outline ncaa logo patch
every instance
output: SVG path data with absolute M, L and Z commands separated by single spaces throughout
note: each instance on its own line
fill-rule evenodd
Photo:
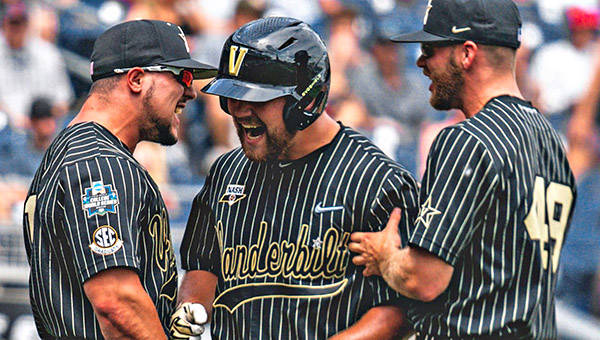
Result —
M 115 229 L 107 224 L 96 229 L 93 234 L 92 240 L 92 244 L 89 245 L 90 249 L 95 253 L 101 255 L 109 255 L 114 253 L 120 249 L 123 245 L 123 241 L 119 239 L 118 235 Z
M 244 191 L 244 185 L 230 184 L 227 187 L 226 192 L 219 201 L 221 203 L 228 203 L 230 207 L 231 206 L 241 200 L 245 198 L 247 196 L 243 193 Z
M 95 215 L 104 215 L 107 213 L 116 213 L 116 206 L 119 202 L 117 193 L 113 191 L 111 185 L 105 185 L 100 181 L 92 182 L 91 187 L 84 190 L 85 193 L 82 197 L 82 203 L 83 209 L 87 212 L 88 218 L 90 218 Z

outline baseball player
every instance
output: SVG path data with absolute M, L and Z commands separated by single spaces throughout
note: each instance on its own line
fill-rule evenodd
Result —
M 181 248 L 182 265 L 186 272 L 180 288 L 180 307 L 173 316 L 171 332 L 174 338 L 184 339 L 200 331 L 207 311 L 212 317 L 211 332 L 217 339 L 386 339 L 394 336 L 402 323 L 397 294 L 379 277 L 366 278 L 351 261 L 347 245 L 351 231 L 379 231 L 395 205 L 403 207 L 399 231 L 406 239 L 409 226 L 417 211 L 416 183 L 409 173 L 387 157 L 364 137 L 323 113 L 330 81 L 330 69 L 326 48 L 319 36 L 305 23 L 292 18 L 272 17 L 251 22 L 235 31 L 224 44 L 217 78 L 202 90 L 207 93 L 220 96 L 221 107 L 232 116 L 242 146 L 220 157 L 213 166 L 203 188 L 194 200 Z
M 25 205 L 24 224 L 25 245 L 31 270 L 29 283 L 31 305 L 39 335 L 44 339 L 165 339 L 169 319 L 175 307 L 177 288 L 177 273 L 166 208 L 157 186 L 146 171 L 132 156 L 137 143 L 144 139 L 170 146 L 177 141 L 178 114 L 196 95 L 191 86 L 194 78 L 204 78 L 216 75 L 216 69 L 190 59 L 184 35 L 178 26 L 166 22 L 142 20 L 122 23 L 107 30 L 96 40 L 92 56 L 91 75 L 93 82 L 90 94 L 79 113 L 51 144 L 32 182 Z
M 432 81 L 430 103 L 436 109 L 461 109 L 467 119 L 440 132 L 430 150 L 419 197 L 420 211 L 408 244 L 400 241 L 394 228 L 398 218 L 392 218 L 384 232 L 352 235 L 351 250 L 361 254 L 352 260 L 357 264 L 366 266 L 364 274 L 382 274 L 390 286 L 406 296 L 425 301 L 407 312 L 421 339 L 446 338 L 556 338 L 554 295 L 561 247 L 568 229 L 576 195 L 575 182 L 559 137 L 539 111 L 522 98 L 514 78 L 515 54 L 519 44 L 521 22 L 517 8 L 511 0 L 430 0 L 426 11 L 423 30 L 393 38 L 398 42 L 421 42 L 422 54 L 416 63 Z

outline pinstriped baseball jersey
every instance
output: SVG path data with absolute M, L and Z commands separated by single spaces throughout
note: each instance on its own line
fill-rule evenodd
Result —
M 24 226 L 25 244 L 31 269 L 29 285 L 31 304 L 39 334 L 44 338 L 70 338 L 103 339 L 94 311 L 83 290 L 83 283 L 99 271 L 115 267 L 127 267 L 139 273 L 141 283 L 154 303 L 165 330 L 176 300 L 177 278 L 175 259 L 171 242 L 167 211 L 156 184 L 123 144 L 105 128 L 95 123 L 81 123 L 65 129 L 51 144 L 32 182 L 25 205 Z
M 428 250 L 454 267 L 454 273 L 448 288 L 440 297 L 411 311 L 409 316 L 415 323 L 416 328 L 424 338 L 441 337 L 463 338 L 473 336 L 536 338 L 556 338 L 554 311 L 554 296 L 560 252 L 574 206 L 576 193 L 575 182 L 559 137 L 546 120 L 531 104 L 514 97 L 502 96 L 490 100 L 473 118 L 442 130 L 431 147 L 419 198 L 420 210 L 410 244 Z
M 400 229 L 403 241 L 407 242 L 410 223 L 416 216 L 417 208 L 416 183 L 409 173 L 388 158 L 365 138 L 349 128 L 342 127 L 332 142 L 301 159 L 289 162 L 251 162 L 239 148 L 216 160 L 203 189 L 195 199 L 181 248 L 182 266 L 187 270 L 205 270 L 214 273 L 218 278 L 211 333 L 218 339 L 324 339 L 352 325 L 371 307 L 399 299 L 380 277 L 362 277 L 362 268 L 352 265 L 347 244 L 352 231 L 376 231 L 385 225 L 394 206 L 403 207 L 403 214 Z

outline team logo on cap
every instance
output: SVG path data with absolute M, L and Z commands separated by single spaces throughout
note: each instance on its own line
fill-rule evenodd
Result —
M 433 6 L 432 5 L 432 0 L 429 0 L 427 5 L 425 14 L 423 22 L 423 25 L 426 25 L 428 18 L 429 13 Z
M 184 33 L 180 26 L 175 26 L 177 27 L 179 32 L 178 35 L 183 41 L 185 45 L 186 49 L 186 50 L 189 54 L 190 51 L 188 43 Z
M 184 33 L 180 26 L 171 24 L 172 23 L 165 23 L 169 26 L 173 26 L 177 28 L 178 30 L 178 35 L 183 41 L 185 45 L 186 49 L 186 50 L 189 54 L 190 51 L 188 43 Z
M 96 229 L 93 234 L 92 242 L 89 246 L 92 251 L 100 255 L 109 255 L 114 253 L 120 249 L 123 245 L 123 241 L 119 239 L 118 235 L 115 229 L 107 224 Z
M 241 66 L 247 52 L 248 52 L 248 48 L 235 46 L 236 45 L 232 45 L 230 49 L 229 64 L 229 74 L 234 76 L 238 76 Z M 236 59 L 236 54 L 238 50 L 239 48 L 239 53 Z
M 85 193 L 82 197 L 82 203 L 83 209 L 87 212 L 88 218 L 90 218 L 95 215 L 104 215 L 107 213 L 116 213 L 116 206 L 119 202 L 117 193 L 113 191 L 111 185 L 104 185 L 102 181 L 92 182 L 91 188 L 85 188 Z
M 230 184 L 227 187 L 226 192 L 219 201 L 221 203 L 228 203 L 230 207 L 231 206 L 236 203 L 245 198 L 246 194 L 242 193 L 244 192 L 244 185 Z

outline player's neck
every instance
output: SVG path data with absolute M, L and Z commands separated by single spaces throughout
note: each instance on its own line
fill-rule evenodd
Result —
M 137 115 L 122 101 L 118 105 L 108 102 L 104 99 L 94 95 L 90 95 L 82 107 L 80 111 L 69 124 L 69 126 L 83 122 L 95 122 L 102 126 L 108 130 L 127 146 L 128 150 L 133 153 L 137 144 L 140 140 L 137 119 Z
M 523 98 L 513 74 L 508 73 L 502 74 L 497 74 L 488 73 L 475 77 L 465 79 L 465 81 L 461 99 L 462 105 L 461 109 L 467 118 L 473 117 L 484 107 L 487 102 L 496 97 L 503 95 L 508 95 L 520 98 Z
M 317 120 L 305 129 L 296 133 L 288 150 L 281 160 L 295 160 L 303 157 L 328 144 L 335 138 L 340 129 L 340 125 L 325 112 L 317 119 Z

